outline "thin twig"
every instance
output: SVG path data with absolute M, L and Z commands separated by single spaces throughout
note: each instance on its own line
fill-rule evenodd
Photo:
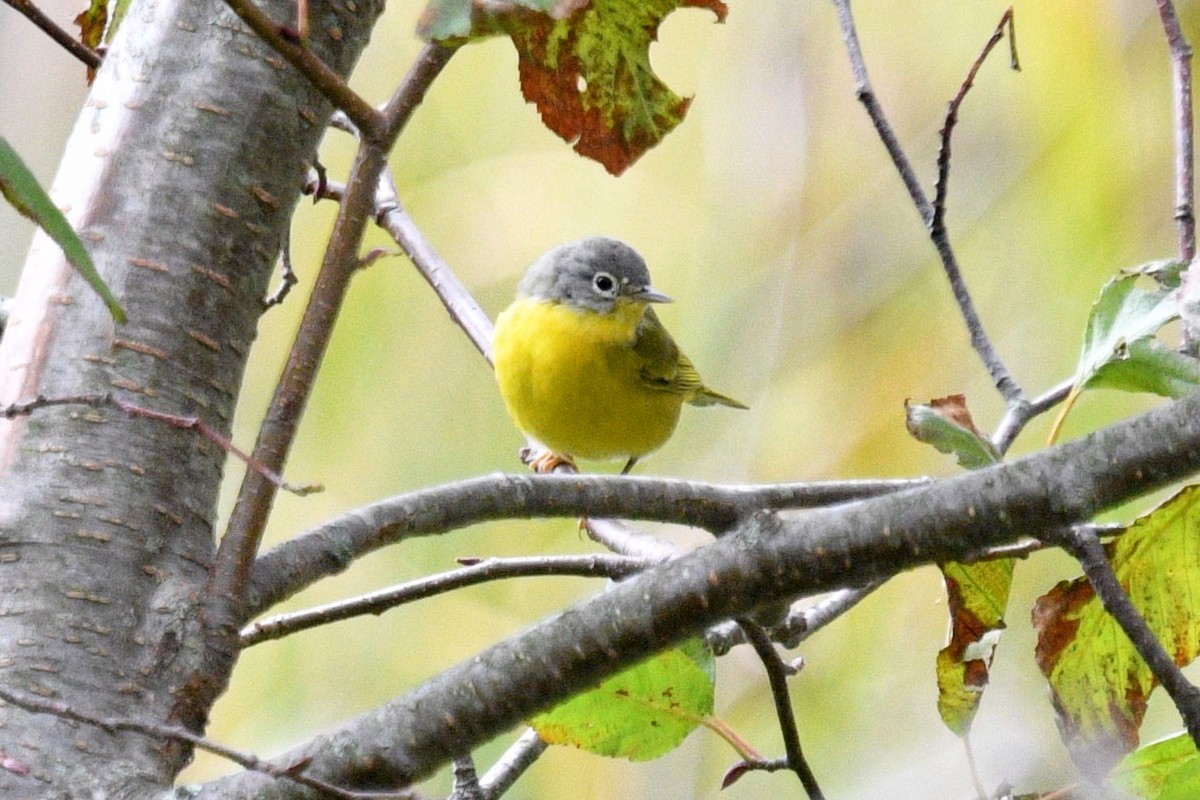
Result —
M 809 765 L 804 758 L 791 702 L 787 680 L 792 671 L 779 657 L 770 638 L 761 625 L 749 619 L 739 619 L 738 624 L 742 627 L 748 642 L 755 650 L 762 662 L 768 678 L 784 743 L 787 767 L 796 773 L 810 800 L 823 800 L 824 796 Z
M 468 754 L 453 758 L 453 767 L 454 785 L 448 800 L 486 800 L 476 770 L 473 758 Z
M 406 105 L 403 114 L 388 118 L 387 139 L 364 138 L 360 144 L 324 259 L 277 389 L 261 426 L 254 452 L 254 460 L 279 472 L 296 437 L 302 412 L 315 385 L 316 375 L 354 272 L 360 267 L 358 252 L 373 210 L 375 190 L 386 167 L 387 154 L 414 111 L 416 105 Z M 244 479 L 215 559 L 209 595 L 216 607 L 210 609 L 210 619 L 227 635 L 237 632 L 233 618 L 240 617 L 256 555 L 275 494 L 272 487 L 248 472 Z M 397 96 L 422 97 L 446 61 L 441 61 L 437 69 L 430 69 L 423 59 L 408 72 Z M 361 119 L 345 106 L 341 107 L 367 135 L 363 126 L 376 124 L 376 111 Z M 247 6 L 247 0 L 226 0 L 235 8 Z M 426 84 L 419 87 L 405 88 L 411 82 Z M 295 46 L 285 42 L 282 46 L 292 50 Z
M 32 400 L 15 403 L 0 409 L 0 417 L 8 419 L 29 415 L 38 410 L 51 407 L 80 405 L 93 408 L 112 407 L 122 412 L 131 419 L 147 419 L 179 429 L 194 431 L 244 463 L 252 470 L 277 487 L 301 496 L 321 491 L 322 487 L 316 484 L 293 484 L 283 479 L 281 475 L 257 461 L 227 438 L 208 425 L 199 416 L 179 415 L 152 409 L 122 400 L 108 393 L 97 393 L 56 397 L 38 396 Z
M 793 648 L 819 630 L 845 614 L 878 588 L 883 585 L 883 581 L 875 581 L 864 586 L 840 590 L 831 594 L 817 603 L 802 609 L 793 609 L 778 623 L 769 630 L 771 638 L 786 647 Z
M 548 746 L 533 729 L 528 729 L 504 753 L 480 780 L 486 800 L 495 800 L 505 794 L 522 774 L 535 763 Z
M 613 552 L 625 556 L 644 560 L 651 563 L 660 563 L 671 559 L 679 554 L 679 550 L 670 543 L 645 531 L 639 530 L 620 519 L 608 518 L 580 518 L 580 525 L 589 538 Z
M 378 615 L 404 604 L 484 582 L 518 577 L 555 576 L 599 577 L 617 580 L 644 570 L 649 564 L 639 559 L 609 554 L 592 554 L 565 556 L 546 556 L 508 559 L 492 558 L 452 571 L 427 577 L 353 598 L 295 612 L 281 614 L 248 625 L 241 633 L 241 646 L 248 647 L 269 640 L 279 639 L 303 630 L 367 614 Z
M 938 251 L 948 281 L 966 324 L 972 345 L 985 364 L 997 389 L 1009 404 L 1023 401 L 1023 392 L 1011 376 L 989 338 L 972 300 L 951 245 L 945 223 L 946 204 L 951 160 L 951 136 L 958 119 L 959 109 L 988 55 L 1008 30 L 1011 46 L 1011 65 L 1014 70 L 1019 69 L 1013 35 L 1013 11 L 1010 6 L 1002 16 L 995 30 L 982 49 L 948 107 L 943 126 L 940 132 L 941 142 L 937 158 L 937 176 L 932 218 L 928 220 L 929 234 Z
M 1166 651 L 1121 585 L 1094 530 L 1083 526 L 1073 526 L 1060 532 L 1055 541 L 1078 560 L 1088 580 L 1104 608 L 1120 626 L 1159 683 L 1167 692 L 1182 717 L 1191 738 L 1200 746 L 1200 690 L 1189 682 L 1173 659 Z
M 1196 255 L 1196 224 L 1194 208 L 1194 129 L 1192 95 L 1191 48 L 1182 31 L 1172 0 L 1155 0 L 1169 46 L 1173 68 L 1173 86 L 1175 133 L 1175 166 L 1176 200 L 1175 215 L 1179 244 L 1179 259 L 1188 265 Z
M 850 60 L 855 83 L 856 96 L 863 105 L 928 230 L 967 328 L 972 345 L 988 370 L 997 389 L 1008 403 L 1014 403 L 1022 400 L 1022 393 L 988 338 L 968 291 L 944 225 L 935 226 L 935 220 L 942 215 L 929 201 L 872 88 L 859 42 L 849 0 L 833 0 Z M 952 123 L 943 128 L 943 148 L 946 152 L 948 169 L 948 138 Z M 959 93 L 964 94 L 969 85 L 965 82 Z M 952 114 L 957 107 L 952 104 Z M 1006 20 L 1012 13 L 1006 12 Z
M 382 142 L 393 143 L 423 100 L 434 79 L 439 75 L 456 51 L 458 47 L 429 42 L 423 47 L 406 76 L 380 114 L 382 122 L 380 133 Z M 363 126 L 359 125 L 360 133 Z M 354 121 L 353 115 L 348 115 Z
M 1001 454 L 1005 454 L 1015 439 L 1031 420 L 1060 404 L 1068 395 L 1074 385 L 1074 378 L 1065 380 L 1033 400 L 1022 400 L 1009 404 L 1006 412 L 992 437 L 992 443 Z
M 338 203 L 342 202 L 346 191 L 345 184 L 325 180 L 321 175 L 313 175 L 302 189 L 302 193 L 313 196 L 314 203 L 321 200 L 328 200 Z
M 292 288 L 299 282 L 291 263 L 290 248 L 290 242 L 287 236 L 283 236 L 279 260 L 280 264 L 280 283 L 276 290 L 264 299 L 264 310 L 283 303 Z
M 870 81 L 857 35 L 849 0 L 833 0 L 838 17 L 844 42 L 850 59 L 857 99 L 862 103 L 881 140 L 893 162 L 923 222 L 928 226 L 933 216 L 933 210 L 916 174 L 881 106 Z
M 99 69 L 104 59 L 99 52 L 85 45 L 74 36 L 51 19 L 29 0 L 2 0 L 23 15 L 69 53 L 92 70 Z
M 110 733 L 125 731 L 155 739 L 181 741 L 235 763 L 248 770 L 265 774 L 275 779 L 288 780 L 344 800 L 381 800 L 385 798 L 414 798 L 413 792 L 363 792 L 346 789 L 304 774 L 307 764 L 303 763 L 282 766 L 263 760 L 252 754 L 240 751 L 179 727 L 129 718 L 100 717 L 84 713 L 63 702 L 17 692 L 0 684 L 0 700 L 32 713 L 46 714 L 99 728 Z
M 224 0 L 230 9 L 261 39 L 276 51 L 305 77 L 334 107 L 346 113 L 369 138 L 376 139 L 383 131 L 384 117 L 364 99 L 351 89 L 348 83 L 318 57 L 316 53 L 287 34 L 282 26 L 274 21 L 250 0 Z
M 492 359 L 491 342 L 492 324 L 488 316 L 477 303 L 446 262 L 438 254 L 400 203 L 394 183 L 389 173 L 384 172 L 376 196 L 375 220 L 394 240 L 433 289 L 453 320 L 466 334 L 472 343 L 491 365 Z

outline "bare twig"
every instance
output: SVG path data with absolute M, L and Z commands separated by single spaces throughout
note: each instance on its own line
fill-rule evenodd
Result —
M 1062 402 L 1069 394 L 1074 384 L 1074 379 L 1067 379 L 1031 401 L 1021 400 L 1009 404 L 1006 412 L 992 437 L 992 443 L 1001 454 L 1005 454 L 1017 436 L 1031 420 Z
M 323 490 L 319 484 L 293 484 L 283 479 L 281 475 L 256 461 L 227 438 L 209 426 L 198 416 L 178 415 L 152 409 L 122 400 L 108 393 L 96 394 L 72 395 L 51 398 L 40 395 L 34 399 L 13 404 L 0 409 L 0 417 L 7 419 L 28 415 L 39 409 L 58 406 L 80 405 L 94 408 L 109 407 L 115 408 L 133 419 L 139 418 L 152 420 L 175 428 L 194 431 L 244 463 L 252 470 L 275 486 L 301 496 Z
M 849 0 L 833 0 L 850 60 L 858 99 L 864 106 L 928 230 L 967 328 L 972 345 L 988 370 L 998 391 L 1010 403 L 1020 402 L 1023 394 L 991 344 L 968 291 L 944 225 L 940 222 L 945 213 L 930 203 L 872 88 L 858 40 Z M 976 65 L 960 89 L 957 103 L 953 102 L 943 130 L 943 150 L 946 156 L 945 170 L 948 174 L 949 134 L 953 126 L 952 118 L 977 69 Z M 939 197 L 944 199 L 945 175 L 939 177 Z M 1011 17 L 1010 9 L 996 30 L 1001 31 Z M 980 63 L 995 43 L 991 41 L 976 64 Z
M 1059 532 L 1055 539 L 1057 543 L 1078 560 L 1088 580 L 1104 608 L 1118 623 L 1154 676 L 1167 692 L 1182 717 L 1191 738 L 1200 746 L 1200 690 L 1189 682 L 1173 659 L 1166 651 L 1122 587 L 1094 530 L 1083 526 L 1073 526 Z
M 290 253 L 290 241 L 284 236 L 281 246 L 280 259 L 280 283 L 276 290 L 264 299 L 264 308 L 269 308 L 282 304 L 293 287 L 298 283 L 298 279 L 292 267 Z
M 869 78 L 850 7 L 850 0 L 833 0 L 838 17 L 844 42 L 848 52 L 854 80 L 857 99 L 862 103 L 884 146 L 892 160 L 923 222 L 928 226 L 933 216 L 933 210 L 915 172 L 879 102 Z
M 469 754 L 457 757 L 453 761 L 454 786 L 448 800 L 485 800 L 485 795 L 480 784 L 473 759 Z
M 365 100 L 351 89 L 346 81 L 325 63 L 310 49 L 288 35 L 280 24 L 275 22 L 250 0 L 225 0 L 230 9 L 261 39 L 276 51 L 295 68 L 336 108 L 347 114 L 357 126 L 372 138 L 376 138 L 384 130 L 384 117 Z
M 638 559 L 608 554 L 530 557 L 526 558 L 487 559 L 460 569 L 424 578 L 350 599 L 296 612 L 281 614 L 249 625 L 241 632 L 241 645 L 247 647 L 269 640 L 278 639 L 303 630 L 367 614 L 378 615 L 406 603 L 489 581 L 518 577 L 549 576 L 571 576 L 619 579 L 646 569 L 647 563 Z
M 376 197 L 376 221 L 396 242 L 433 289 L 455 323 L 465 332 L 472 343 L 490 364 L 492 360 L 491 344 L 492 322 L 444 260 L 440 257 L 402 206 L 398 198 L 396 188 L 390 174 L 385 173 L 381 178 Z
M 531 765 L 535 763 L 548 746 L 533 729 L 527 729 L 480 780 L 486 800 L 493 800 L 502 796 Z
M 1175 215 L 1179 244 L 1179 260 L 1188 265 L 1196 255 L 1196 224 L 1194 208 L 1194 132 L 1192 97 L 1191 47 L 1183 34 L 1172 0 L 1155 0 L 1168 43 L 1173 64 L 1173 86 L 1175 129 L 1175 162 L 1176 200 Z
M 456 47 L 429 42 L 423 47 L 406 76 L 381 112 L 381 140 L 389 144 L 394 142 L 424 98 L 434 79 L 439 75 L 456 51 Z M 360 134 L 366 134 L 359 123 Z M 355 122 L 353 115 L 347 115 Z
M 953 294 L 963 316 L 972 345 L 986 366 L 998 391 L 1010 404 L 1023 402 L 1023 392 L 1011 376 L 989 338 L 972 300 L 951 245 L 945 223 L 946 204 L 951 160 L 951 136 L 958 119 L 959 109 L 989 53 L 1001 39 L 1007 27 L 1011 48 L 1011 65 L 1014 70 L 1019 69 L 1013 32 L 1013 11 L 1010 6 L 1004 13 L 994 32 L 985 44 L 948 107 L 943 127 L 940 132 L 941 142 L 937 158 L 938 173 L 936 182 L 932 218 L 927 220 L 929 234 L 937 250 Z
M 778 623 L 769 630 L 771 638 L 786 647 L 793 648 L 819 630 L 842 616 L 882 585 L 884 581 L 876 581 L 861 587 L 839 590 L 818 602 L 802 609 L 793 609 Z
M 56 23 L 29 0 L 2 0 L 23 15 L 69 53 L 91 69 L 98 69 L 103 61 L 101 54 L 80 42 L 76 37 Z
M 360 144 L 325 256 L 280 381 L 258 435 L 253 460 L 280 471 L 298 429 L 300 417 L 314 386 L 316 375 L 352 276 L 359 266 L 358 251 L 374 206 L 374 193 L 386 166 L 387 153 L 415 109 L 415 101 L 404 105 L 387 119 L 386 140 L 367 137 Z M 236 634 L 254 561 L 275 493 L 272 487 L 248 472 L 241 487 L 215 560 L 209 595 L 215 605 L 209 617 L 227 636 Z M 445 63 L 445 59 L 430 69 L 427 48 L 401 84 L 396 96 L 420 99 Z M 384 118 L 371 109 L 370 115 L 356 115 L 351 108 L 341 106 L 362 130 Z M 245 0 L 227 0 L 236 8 L 243 8 L 248 17 L 262 14 Z M 261 21 L 277 40 L 279 35 L 269 20 Z M 295 51 L 293 44 L 285 42 L 277 46 Z
M 796 773 L 810 800 L 823 800 L 823 794 L 810 767 L 803 755 L 795 719 L 791 704 L 787 680 L 792 671 L 779 657 L 770 638 L 762 626 L 752 620 L 743 618 L 737 621 L 744 631 L 747 640 L 755 650 L 763 664 L 768 678 L 785 747 L 787 768 Z
M 323 176 L 315 175 L 309 179 L 302 191 L 313 197 L 314 203 L 320 200 L 330 200 L 336 203 L 342 202 L 346 189 L 344 184 L 325 180 Z
M 658 563 L 669 560 L 678 554 L 678 549 L 667 541 L 635 528 L 622 520 L 610 518 L 580 518 L 580 526 L 592 540 L 612 551 L 626 556 L 645 560 L 651 563 Z
M 235 763 L 248 770 L 265 774 L 276 779 L 288 780 L 344 800 L 381 800 L 385 798 L 407 799 L 415 796 L 410 792 L 361 792 L 342 788 L 304 774 L 305 763 L 282 766 L 263 760 L 254 755 L 240 751 L 179 727 L 129 718 L 100 717 L 87 714 L 63 702 L 17 692 L 0 684 L 0 700 L 32 713 L 49 714 L 63 719 L 96 727 L 111 733 L 125 731 L 155 739 L 181 741 Z

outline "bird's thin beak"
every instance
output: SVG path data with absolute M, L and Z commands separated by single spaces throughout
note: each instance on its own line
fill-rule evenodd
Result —
M 673 302 L 671 298 L 650 286 L 644 286 L 631 293 L 631 297 L 635 299 L 650 303 L 668 303 Z

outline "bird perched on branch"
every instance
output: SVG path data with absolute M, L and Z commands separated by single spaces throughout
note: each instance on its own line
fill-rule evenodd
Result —
M 680 350 L 651 307 L 671 300 L 652 286 L 645 261 L 632 247 L 611 238 L 593 237 L 562 245 L 545 253 L 529 267 L 520 283 L 516 300 L 496 320 L 493 343 L 496 378 L 509 413 L 520 429 L 550 449 L 531 464 L 539 471 L 548 471 L 559 462 L 577 457 L 592 460 L 627 459 L 623 473 L 628 473 L 637 460 L 663 445 L 675 429 L 683 402 L 698 406 L 723 405 L 746 410 L 746 405 L 706 387 L 692 363 Z

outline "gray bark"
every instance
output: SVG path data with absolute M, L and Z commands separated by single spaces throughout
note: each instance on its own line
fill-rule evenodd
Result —
M 156 411 L 197 417 L 226 434 L 273 263 L 331 108 L 290 66 L 264 45 L 218 0 L 134 2 L 79 117 L 52 192 L 86 242 L 100 270 L 129 313 L 130 323 L 115 327 L 101 303 L 65 263 L 58 248 L 40 234 L 31 248 L 0 353 L 0 403 L 102 391 Z M 63 702 L 82 713 L 103 718 L 129 716 L 201 730 L 209 707 L 229 675 L 198 673 L 207 633 L 197 610 L 213 551 L 215 504 L 225 452 L 194 432 L 106 408 L 61 407 L 0 423 L 0 679 L 6 688 Z M 0 706 L 1 749 L 11 768 L 0 771 L 0 796 L 139 797 L 168 786 L 189 757 L 189 748 Z M 357 59 L 382 3 L 317 4 L 312 4 L 312 48 L 343 75 Z M 278 20 L 289 20 L 295 5 L 276 1 L 267 9 Z

